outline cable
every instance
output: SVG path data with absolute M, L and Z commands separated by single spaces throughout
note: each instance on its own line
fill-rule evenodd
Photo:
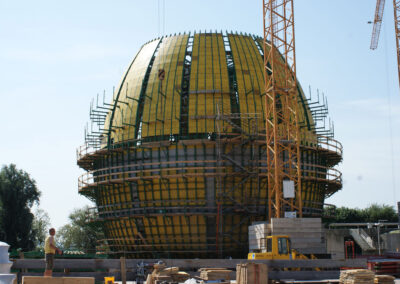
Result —
M 165 15 L 166 17 L 165 8 L 165 0 L 163 0 L 163 35 L 165 35 Z
M 396 200 L 396 190 L 395 167 L 394 153 L 393 132 L 392 119 L 391 100 L 391 96 L 389 78 L 388 56 L 387 31 L 387 24 L 384 24 L 385 30 L 384 38 L 385 48 L 385 68 L 386 86 L 386 90 L 388 105 L 388 115 L 389 135 L 390 145 L 391 165 L 392 185 L 393 195 L 393 199 L 395 208 L 397 204 Z
M 157 18 L 158 22 L 157 23 L 158 35 L 160 38 L 160 0 L 156 0 L 158 1 L 158 8 L 157 10 L 158 14 Z

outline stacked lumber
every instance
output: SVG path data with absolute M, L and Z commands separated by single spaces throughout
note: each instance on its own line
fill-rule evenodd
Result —
M 164 282 L 172 282 L 174 283 L 179 282 L 183 282 L 190 278 L 190 275 L 185 272 L 181 271 L 180 272 L 178 267 L 171 267 L 167 268 L 166 269 L 165 264 L 156 264 L 155 263 L 153 273 L 149 274 L 145 283 L 148 284 L 156 284 Z
M 340 283 L 343 284 L 374 284 L 375 273 L 370 270 L 366 269 L 354 269 L 352 270 L 345 270 L 341 271 L 340 278 Z
M 267 222 L 253 222 L 253 224 L 252 225 L 248 227 L 249 250 L 249 251 L 260 250 L 265 249 L 265 240 L 264 240 L 270 233 L 269 227 Z
M 388 275 L 376 275 L 374 281 L 375 284 L 394 284 L 395 278 L 395 277 Z
M 200 274 L 200 278 L 207 281 L 210 280 L 230 280 L 230 273 L 233 271 L 222 268 L 201 268 L 200 270 L 199 268 Z
M 184 282 L 190 278 L 190 275 L 187 273 L 183 271 L 179 271 L 176 273 L 171 275 L 175 283 L 176 282 Z
M 323 229 L 321 218 L 272 218 L 269 227 L 272 235 L 288 235 L 291 240 L 291 246 L 299 252 L 305 254 L 322 254 L 326 253 L 325 233 Z
M 239 284 L 261 284 L 268 283 L 268 269 L 266 264 L 260 263 L 247 263 L 243 264 L 237 264 L 236 271 L 236 283 Z
M 292 248 L 296 249 L 299 252 L 305 254 L 326 254 L 325 233 L 322 225 L 321 218 L 272 218 L 270 223 L 266 222 L 253 222 L 251 226 L 248 229 L 249 251 L 265 250 L 265 238 L 270 235 L 286 235 L 290 236 Z

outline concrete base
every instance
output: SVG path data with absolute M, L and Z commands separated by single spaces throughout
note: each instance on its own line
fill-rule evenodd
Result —
M 22 283 L 25 284 L 94 284 L 95 282 L 94 278 L 88 277 L 54 277 L 32 276 L 24 276 L 22 279 Z
M 320 218 L 272 218 L 270 223 L 256 223 L 249 227 L 249 250 L 251 251 L 256 249 L 260 249 L 260 240 L 269 235 L 287 235 L 291 238 L 292 248 L 296 249 L 298 252 L 308 254 L 326 254 L 326 249 L 325 236 Z

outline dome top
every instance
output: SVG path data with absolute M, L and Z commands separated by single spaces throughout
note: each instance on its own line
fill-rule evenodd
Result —
M 231 33 L 195 33 L 172 35 L 155 39 L 143 45 L 129 66 L 114 94 L 114 101 L 104 126 L 107 131 L 103 138 L 103 143 L 108 142 L 108 145 L 130 140 L 153 141 L 206 138 L 216 132 L 231 133 L 237 131 L 234 126 L 226 122 L 217 125 L 216 115 L 237 115 L 238 117 L 234 123 L 247 131 L 255 127 L 261 132 L 265 131 L 263 55 L 263 39 L 254 35 Z M 306 105 L 306 100 L 299 86 L 300 121 L 309 128 L 313 123 L 312 117 Z M 251 116 L 255 118 L 257 126 L 246 125 L 246 121 L 238 116 Z

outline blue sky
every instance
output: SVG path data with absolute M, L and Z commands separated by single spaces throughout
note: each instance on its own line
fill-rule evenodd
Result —
M 127 66 L 142 44 L 162 34 L 189 31 L 219 30 L 238 31 L 262 35 L 262 1 L 211 0 L 93 1 L 10 1 L 0 0 L 0 134 L 0 164 L 14 163 L 32 175 L 42 193 L 40 206 L 49 213 L 54 226 L 59 227 L 65 223 L 71 210 L 91 203 L 77 193 L 77 178 L 83 171 L 76 166 L 76 148 L 84 142 L 83 130 L 88 118 L 90 100 L 105 89 L 109 99 L 113 86 L 117 85 Z M 372 27 L 366 23 L 374 17 L 375 0 L 295 0 L 297 67 L 298 79 L 306 91 L 310 85 L 315 92 L 317 88 L 328 96 L 330 116 L 335 123 L 335 136 L 344 145 L 344 161 L 339 167 L 343 174 L 344 185 L 342 190 L 326 201 L 339 206 L 364 207 L 376 202 L 394 205 L 396 200 L 400 200 L 399 158 L 400 132 L 400 95 L 398 81 L 392 3 L 387 0 L 379 47 L 374 52 L 369 49 Z

